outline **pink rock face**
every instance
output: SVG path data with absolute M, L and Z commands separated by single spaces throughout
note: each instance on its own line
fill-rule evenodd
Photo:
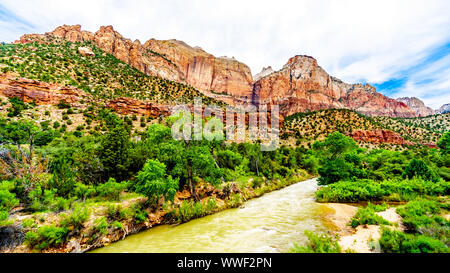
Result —
M 11 77 L 5 74 L 0 74 L 0 94 L 1 94 L 7 97 L 17 97 L 26 102 L 34 102 L 39 105 L 43 105 L 47 104 L 56 105 L 62 100 L 73 103 L 83 99 L 90 99 L 89 95 L 78 89 L 73 87 L 69 87 L 57 84 L 51 84 L 23 78 Z
M 87 31 L 82 31 L 80 25 L 71 26 L 63 25 L 44 35 L 31 34 L 22 36 L 18 42 L 24 43 L 37 40 L 42 40 L 46 37 L 54 37 L 73 42 L 91 41 L 101 49 L 124 62 L 149 75 L 161 77 L 170 80 L 187 83 L 201 91 L 230 95 L 246 98 L 252 96 L 253 80 L 249 67 L 233 59 L 223 57 L 217 58 L 199 48 L 190 46 L 180 41 L 175 40 L 161 41 L 151 39 L 142 45 L 138 40 L 133 42 L 129 39 L 124 38 L 121 34 L 114 30 L 112 26 L 103 26 L 94 34 Z
M 417 114 L 404 103 L 396 101 L 376 92 L 375 88 L 369 85 L 353 84 L 347 84 L 331 76 L 319 66 L 314 58 L 307 56 L 295 56 L 289 60 L 287 64 L 279 71 L 266 76 L 262 78 L 254 84 L 253 103 L 258 104 L 262 103 L 269 104 L 279 104 L 282 115 L 289 115 L 300 112 L 334 108 L 345 108 L 355 110 L 363 114 L 370 115 L 380 115 L 396 117 L 413 117 Z
M 198 47 L 192 47 L 181 41 L 175 40 L 171 40 L 163 41 L 151 39 L 145 43 L 145 47 L 151 50 L 162 54 L 171 60 L 178 68 L 182 74 L 182 78 L 191 85 L 202 91 L 209 91 L 213 90 L 215 93 L 224 94 L 240 97 L 245 97 L 250 98 L 252 94 L 253 84 L 253 79 L 249 67 L 233 58 L 221 57 L 216 57 L 206 52 Z
M 90 95 L 76 88 L 57 84 L 51 84 L 29 79 L 13 77 L 5 74 L 0 74 L 0 94 L 7 97 L 17 97 L 28 103 L 34 102 L 38 105 L 56 105 L 62 100 L 69 103 L 76 103 L 82 100 L 89 100 L 93 99 Z M 127 98 L 118 98 L 112 100 L 106 101 L 106 105 L 110 108 L 122 114 L 127 114 L 134 113 L 153 117 L 168 116 L 170 112 L 169 106 L 155 103 Z
M 435 111 L 429 107 L 426 106 L 423 101 L 415 97 L 406 97 L 402 98 L 399 98 L 396 100 L 404 103 L 414 110 L 418 116 L 423 117 L 424 117 L 436 114 L 436 111 Z
M 356 141 L 369 142 L 369 143 L 380 144 L 384 143 L 389 144 L 399 144 L 397 145 L 407 144 L 409 145 L 413 143 L 404 140 L 400 135 L 391 131 L 385 130 L 378 130 L 368 131 L 359 130 L 355 131 L 351 132 L 353 133 L 346 134 L 351 137 Z
M 192 47 L 181 41 L 175 40 L 159 40 L 151 39 L 143 44 L 137 40 L 133 42 L 115 31 L 112 26 L 101 27 L 96 33 L 81 30 L 81 25 L 70 26 L 64 25 L 51 32 L 41 35 L 34 34 L 22 36 L 18 42 L 25 43 L 32 41 L 37 41 L 41 42 L 47 38 L 58 38 L 74 42 L 89 41 L 93 43 L 103 50 L 148 75 L 157 76 L 170 80 L 189 84 L 201 91 L 206 95 L 233 105 L 238 103 L 269 104 L 276 104 L 280 105 L 281 114 L 285 116 L 300 112 L 333 108 L 343 108 L 352 109 L 367 115 L 379 115 L 397 117 L 412 117 L 426 115 L 427 112 L 409 107 L 408 102 L 396 101 L 376 92 L 375 88 L 369 85 L 353 84 L 347 84 L 331 76 L 319 66 L 314 58 L 307 56 L 294 56 L 280 71 L 274 72 L 270 67 L 255 76 L 258 80 L 254 82 L 249 67 L 233 58 L 221 57 L 216 57 L 197 47 Z

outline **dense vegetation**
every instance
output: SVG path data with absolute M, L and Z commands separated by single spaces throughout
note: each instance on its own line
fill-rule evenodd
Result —
M 231 207 L 239 206 L 247 195 L 248 187 L 257 195 L 296 182 L 294 176 L 307 166 L 304 162 L 305 150 L 301 148 L 282 147 L 274 152 L 261 152 L 259 143 L 227 144 L 223 141 L 176 141 L 171 134 L 171 126 L 177 118 L 168 118 L 160 123 L 146 123 L 143 132 L 133 128 L 132 117 L 120 116 L 101 106 L 92 106 L 84 112 L 86 119 L 99 124 L 100 130 L 87 131 L 80 129 L 69 131 L 48 122 L 37 123 L 21 117 L 21 113 L 16 117 L 0 118 L 0 181 L 0 221 L 1 226 L 20 224 L 26 233 L 25 240 L 28 246 L 40 250 L 62 246 L 71 236 L 79 235 L 88 220 L 95 222 L 90 238 L 96 238 L 108 231 L 120 228 L 125 221 L 145 222 L 150 211 L 166 210 L 168 220 L 182 222 L 217 211 L 218 205 L 215 197 L 209 197 L 202 189 L 210 187 L 219 189 L 218 195 Z M 19 206 L 35 216 L 14 224 L 14 209 Z M 174 204 L 175 193 L 187 189 L 192 197 L 180 203 Z M 121 201 L 145 197 L 145 202 L 125 207 L 120 206 Z M 52 221 L 39 220 L 48 212 L 55 212 L 59 216 Z M 68 116 L 74 115 L 70 105 L 59 105 Z M 97 206 L 107 207 L 107 211 L 99 217 Z M 11 107 L 18 102 L 14 99 L 10 101 Z M 31 109 L 36 106 L 24 104 Z
M 444 217 L 449 211 L 448 196 L 450 192 L 449 172 L 450 166 L 450 133 L 446 132 L 438 143 L 440 150 L 425 148 L 414 150 L 399 151 L 377 150 L 368 151 L 357 147 L 353 140 L 339 133 L 334 133 L 321 142 L 316 142 L 313 146 L 313 154 L 324 160 L 318 170 L 320 176 L 319 183 L 326 186 L 316 192 L 317 200 L 321 202 L 332 202 L 355 203 L 363 201 L 407 201 L 408 203 L 397 208 L 398 214 L 403 218 L 402 222 L 406 229 L 407 233 L 389 227 L 390 223 L 376 213 L 386 209 L 386 205 L 370 205 L 360 208 L 349 224 L 355 228 L 360 225 L 383 225 L 380 243 L 381 249 L 385 252 L 398 253 L 449 252 L 449 236 L 448 229 L 450 225 L 449 219 Z
M 416 118 L 368 117 L 351 110 L 343 109 L 329 109 L 325 110 L 303 113 L 297 113 L 285 118 L 284 123 L 284 133 L 282 138 L 287 139 L 292 138 L 297 145 L 305 143 L 311 145 L 316 141 L 325 139 L 330 134 L 334 132 L 339 132 L 343 134 L 351 133 L 356 130 L 368 131 L 381 129 L 388 130 L 399 134 L 403 139 L 417 144 L 430 143 L 435 143 L 441 138 L 442 134 L 450 130 L 450 114 L 436 115 L 428 117 Z M 362 146 L 371 147 L 366 143 L 358 143 Z

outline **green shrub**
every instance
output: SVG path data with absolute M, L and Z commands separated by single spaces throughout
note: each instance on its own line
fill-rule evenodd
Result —
M 82 229 L 85 222 L 89 219 L 90 213 L 89 209 L 88 208 L 81 205 L 76 205 L 71 214 L 62 214 L 62 217 L 60 221 L 60 225 L 63 227 L 68 228 L 75 231 L 78 231 Z
M 111 223 L 111 226 L 115 229 L 122 230 L 123 228 L 123 224 L 117 221 L 115 221 Z
M 0 227 L 7 226 L 13 223 L 9 219 L 9 215 L 8 211 L 6 211 L 0 210 Z
M 63 100 L 60 100 L 58 104 L 56 106 L 60 109 L 67 109 L 71 107 L 71 105 Z
M 316 234 L 309 231 L 305 231 L 306 237 L 307 235 L 309 242 L 304 246 L 299 246 L 295 244 L 291 252 L 298 253 L 341 253 L 341 249 L 338 243 L 338 238 L 329 236 L 325 234 Z
M 110 178 L 106 183 L 98 185 L 96 189 L 97 193 L 99 197 L 102 197 L 108 200 L 115 201 L 119 201 L 120 199 L 120 194 L 125 190 L 127 186 L 126 183 L 118 183 L 114 178 Z
M 120 205 L 109 205 L 106 212 L 108 216 L 108 218 L 112 221 L 122 221 L 128 219 L 128 218 L 130 215 L 130 211 L 124 208 Z
M 400 231 L 384 228 L 379 242 L 382 250 L 386 253 L 448 253 L 449 249 L 446 245 L 437 239 L 430 237 L 422 235 L 417 236 L 409 234 L 406 234 Z
M 383 196 L 389 195 L 389 193 L 382 189 L 379 183 L 369 180 L 360 180 L 362 181 L 354 182 L 344 181 L 329 185 L 320 189 L 316 192 L 316 197 L 319 202 L 332 202 L 353 203 L 361 201 L 377 201 L 381 200 Z
M 144 222 L 146 221 L 148 217 L 148 213 L 145 211 L 138 205 L 133 208 L 132 209 L 132 216 L 135 222 L 135 223 L 139 224 Z
M 360 225 L 389 225 L 390 223 L 382 217 L 377 214 L 376 215 L 377 210 L 383 209 L 383 207 L 384 206 L 376 206 L 369 203 L 369 204 L 366 208 L 360 207 L 354 217 L 352 217 L 350 224 L 353 228 L 355 228 Z M 384 207 L 385 210 L 387 208 L 385 207 Z
M 406 178 L 410 178 L 410 179 L 414 177 L 422 178 L 426 180 L 428 180 L 437 181 L 437 177 L 435 175 L 432 171 L 423 160 L 412 159 L 408 165 L 405 169 L 403 173 L 403 177 Z
M 2 181 L 4 182 L 0 182 L 0 211 L 9 211 L 13 208 L 19 204 L 19 200 L 17 199 L 15 194 L 11 192 L 15 187 L 13 182 L 11 181 Z
M 32 247 L 37 249 L 42 250 L 52 247 L 57 247 L 66 242 L 68 231 L 68 229 L 64 227 L 58 227 L 51 225 L 47 225 L 49 226 L 44 226 L 40 227 L 37 231 L 30 231 L 26 233 L 25 238 L 25 243 Z
M 450 222 L 439 215 L 441 212 L 441 204 L 436 201 L 422 199 L 418 199 L 410 202 L 403 207 L 399 207 L 397 210 L 398 214 L 403 217 L 403 223 L 406 228 L 411 231 L 415 232 L 419 232 L 423 234 L 428 233 L 428 228 L 434 233 L 445 232 L 450 226 Z
M 142 170 L 138 173 L 136 181 L 134 185 L 136 192 L 146 195 L 150 204 L 157 204 L 162 197 L 169 201 L 173 201 L 175 195 L 179 187 L 178 184 L 178 180 L 174 180 L 171 176 L 166 177 L 166 164 L 161 163 L 157 160 L 147 160 Z
M 417 196 L 424 195 L 437 196 L 444 195 L 448 195 L 450 188 L 450 183 L 442 180 L 435 182 L 420 179 L 402 180 L 394 179 L 384 181 L 376 182 L 372 180 L 346 181 L 342 181 L 319 189 L 316 193 L 316 197 L 319 202 L 331 202 L 354 203 L 361 201 L 380 201 L 384 199 L 389 200 L 391 195 L 397 196 L 395 201 L 402 201 L 415 199 Z
M 106 235 L 108 233 L 107 231 L 108 227 L 108 223 L 106 218 L 104 217 L 100 217 L 96 219 L 95 218 L 94 224 L 95 224 L 93 228 L 94 232 L 104 234 L 102 235 Z
M 78 183 L 75 184 L 74 193 L 78 198 L 84 201 L 88 198 L 91 197 L 92 197 L 95 195 L 96 191 L 94 187 L 90 185 L 86 185 L 78 182 Z
M 193 219 L 202 217 L 206 215 L 205 209 L 202 204 L 201 202 L 187 201 L 183 201 L 179 208 L 178 209 L 175 215 L 176 215 L 177 221 L 182 222 L 186 222 Z

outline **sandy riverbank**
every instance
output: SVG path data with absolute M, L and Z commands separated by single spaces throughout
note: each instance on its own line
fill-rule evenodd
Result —
M 344 252 L 350 251 L 360 253 L 380 253 L 381 251 L 378 242 L 381 236 L 381 230 L 380 226 L 374 225 L 369 225 L 359 226 L 355 229 L 348 225 L 352 217 L 356 214 L 358 207 L 352 205 L 344 204 L 330 203 L 325 205 L 330 209 L 330 213 L 326 216 L 335 227 L 335 234 L 339 234 L 339 244 Z M 402 220 L 401 216 L 396 213 L 396 208 L 393 207 L 381 212 L 376 213 L 396 226 L 396 228 L 403 229 Z

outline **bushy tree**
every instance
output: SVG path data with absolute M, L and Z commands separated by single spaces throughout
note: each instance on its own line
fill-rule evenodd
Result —
M 432 171 L 424 161 L 420 159 L 412 159 L 408 165 L 405 169 L 403 173 L 403 177 L 408 178 L 418 177 L 429 180 L 435 180 L 437 179 L 433 172 Z
M 145 164 L 143 169 L 138 173 L 136 181 L 134 185 L 136 192 L 140 193 L 144 195 L 148 198 L 148 202 L 154 205 L 157 204 L 162 197 L 169 201 L 173 201 L 174 198 L 179 186 L 178 184 L 178 180 L 166 175 L 166 166 L 162 163 L 157 160 L 148 160 Z
M 450 152 L 450 132 L 446 132 L 443 136 L 439 141 L 437 145 L 441 150 L 443 154 L 449 154 Z
M 128 172 L 127 170 L 129 162 L 129 157 L 128 159 L 130 144 L 130 139 L 129 132 L 125 126 L 123 126 L 123 122 L 117 122 L 115 126 L 110 128 L 105 136 L 103 137 L 98 151 L 100 159 L 104 168 L 104 173 L 105 177 L 110 177 L 114 178 L 118 180 L 123 180 L 127 178 Z

